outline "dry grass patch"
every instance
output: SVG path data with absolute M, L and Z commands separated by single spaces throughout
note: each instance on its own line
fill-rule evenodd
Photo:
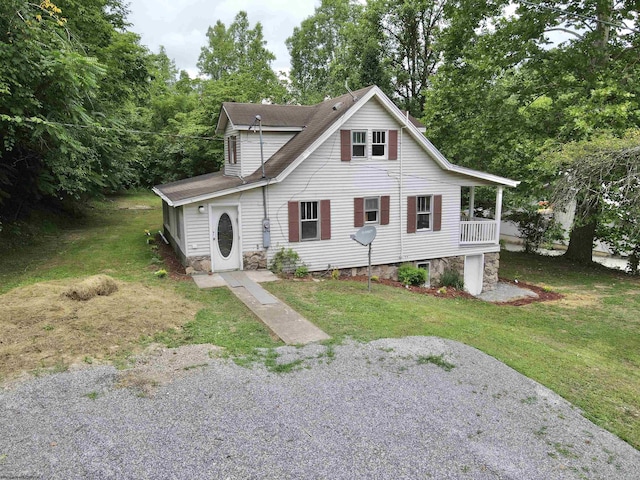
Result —
M 199 307 L 196 303 L 189 301 L 166 288 L 116 281 L 108 277 L 100 279 L 91 277 L 81 282 L 75 279 L 39 283 L 14 289 L 0 296 L 0 351 L 0 379 L 6 379 L 26 370 L 58 368 L 81 360 L 85 357 L 98 360 L 136 349 L 138 339 L 143 335 L 150 335 L 166 329 L 178 327 L 193 319 Z M 96 294 L 83 302 L 68 297 L 70 291 L 74 297 L 81 291 Z M 109 295 L 96 293 L 113 290 Z
M 106 296 L 110 295 L 118 290 L 117 282 L 113 278 L 106 275 L 97 275 L 88 278 L 78 283 L 69 286 L 63 293 L 63 295 L 73 300 L 85 301 L 97 296 Z

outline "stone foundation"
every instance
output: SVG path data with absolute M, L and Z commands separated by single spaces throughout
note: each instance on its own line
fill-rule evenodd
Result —
M 430 264 L 430 286 L 439 286 L 442 277 L 445 271 L 450 270 L 457 271 L 462 279 L 464 276 L 464 257 L 460 256 L 452 257 L 434 259 L 415 262 L 415 264 L 429 262 Z
M 398 264 L 391 264 L 387 265 L 371 265 L 371 275 L 383 279 L 388 279 L 397 280 L 397 274 Z M 368 276 L 368 266 L 363 267 L 358 267 L 349 269 L 345 269 L 341 270 L 341 275 L 354 276 Z
M 209 256 L 196 256 L 194 257 L 187 257 L 185 264 L 185 269 L 186 273 L 191 275 L 198 273 L 207 273 L 211 271 L 211 264 Z
M 494 290 L 496 287 L 498 282 L 499 260 L 500 255 L 498 251 L 494 253 L 486 253 L 484 256 L 484 263 L 483 284 L 482 291 L 485 292 Z
M 243 252 L 243 270 L 252 270 L 267 269 L 267 260 L 266 251 L 261 250 L 255 251 Z

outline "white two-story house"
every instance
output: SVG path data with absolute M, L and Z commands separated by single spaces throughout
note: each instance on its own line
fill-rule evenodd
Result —
M 421 125 L 402 111 L 375 85 L 311 106 L 223 103 L 216 131 L 224 136 L 225 165 L 221 171 L 154 187 L 154 192 L 162 198 L 165 234 L 190 273 L 265 268 L 279 249 L 293 249 L 311 272 L 338 270 L 361 275 L 368 264 L 367 250 L 350 238 L 363 226 L 374 225 L 377 233 L 372 246 L 372 261 L 375 275 L 393 278 L 397 266 L 409 262 L 428 270 L 430 282 L 435 285 L 445 269 L 453 268 L 463 275 L 466 289 L 475 295 L 496 285 L 499 259 L 499 235 L 503 187 L 516 187 L 520 182 L 450 164 L 425 136 Z M 492 218 L 473 218 L 474 189 L 477 185 L 495 188 L 495 205 Z M 469 199 L 463 206 L 463 188 Z

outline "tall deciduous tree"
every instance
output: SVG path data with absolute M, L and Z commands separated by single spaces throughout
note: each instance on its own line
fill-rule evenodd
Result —
M 309 104 L 321 101 L 327 96 L 339 95 L 345 92 L 344 83 L 348 79 L 354 89 L 358 87 L 359 60 L 350 55 L 350 50 L 356 48 L 361 37 L 358 33 L 362 26 L 362 16 L 365 8 L 359 2 L 352 0 L 322 0 L 313 15 L 304 20 L 299 27 L 295 27 L 293 33 L 286 41 L 291 59 L 291 71 L 289 75 L 293 92 L 301 103 Z M 377 60 L 377 53 L 372 57 Z

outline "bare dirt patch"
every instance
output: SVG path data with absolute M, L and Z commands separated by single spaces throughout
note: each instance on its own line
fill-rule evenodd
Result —
M 188 301 L 168 289 L 127 282 L 115 281 L 118 289 L 109 295 L 98 295 L 84 301 L 73 300 L 64 295 L 71 285 L 80 283 L 77 278 L 61 281 L 44 282 L 14 289 L 0 297 L 0 379 L 7 379 L 26 371 L 66 368 L 71 363 L 108 359 L 122 352 L 134 351 L 138 348 L 137 341 L 143 335 L 151 335 L 164 329 L 178 327 L 193 318 L 198 308 L 197 304 Z

